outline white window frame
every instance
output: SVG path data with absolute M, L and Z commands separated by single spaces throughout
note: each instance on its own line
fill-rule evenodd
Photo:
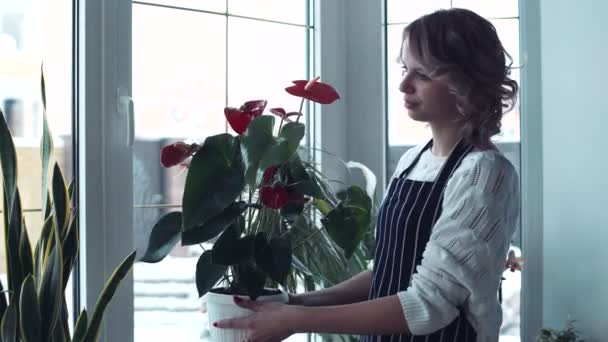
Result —
M 522 253 L 525 259 L 525 264 L 522 272 L 521 303 L 521 329 L 522 341 L 533 341 L 542 327 L 543 313 L 543 195 L 542 162 L 543 158 L 542 149 L 542 101 L 541 94 L 540 7 L 539 0 L 519 0 L 520 22 L 520 60 L 524 62 L 520 74 L 522 87 L 520 91 L 521 115 L 521 191 Z
M 132 215 L 132 173 L 131 150 L 127 143 L 128 118 L 117 114 L 117 89 L 121 88 L 126 91 L 125 95 L 131 94 L 131 1 L 119 0 L 77 0 L 78 29 L 78 109 L 79 121 L 78 134 L 80 216 L 81 228 L 80 277 L 80 302 L 91 314 L 105 283 L 122 260 L 133 250 Z M 120 286 L 104 315 L 102 331 L 99 341 L 103 342 L 120 341 L 133 342 L 133 276 L 130 272 Z

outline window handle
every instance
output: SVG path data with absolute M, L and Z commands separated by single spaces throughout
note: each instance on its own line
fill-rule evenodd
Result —
M 125 88 L 120 87 L 117 91 L 117 112 L 119 116 L 125 120 L 126 124 L 126 147 L 132 147 L 134 142 L 135 134 L 134 102 L 132 97 L 128 93 Z

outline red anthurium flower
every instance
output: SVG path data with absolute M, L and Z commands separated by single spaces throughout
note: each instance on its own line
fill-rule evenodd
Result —
M 273 166 L 268 168 L 264 171 L 262 184 L 263 186 L 270 185 L 272 180 L 279 168 L 279 166 Z
M 161 150 L 160 162 L 163 167 L 172 167 L 181 164 L 189 157 L 193 154 L 198 150 L 200 146 L 196 144 L 187 144 L 183 142 L 178 142 L 170 145 L 164 146 Z
M 245 112 L 249 113 L 255 117 L 261 116 L 267 104 L 267 100 L 253 100 L 255 101 L 250 101 L 246 102 L 242 105 L 240 109 L 244 112 Z
M 279 185 L 272 185 L 272 181 L 279 169 L 280 165 L 270 167 L 265 170 L 263 175 L 262 186 L 260 190 L 261 202 L 267 207 L 274 209 L 279 209 L 288 204 L 289 203 L 306 203 L 304 196 L 296 194 L 290 193 L 287 188 Z
M 274 209 L 279 209 L 286 205 L 290 200 L 290 195 L 286 188 L 278 186 L 270 187 L 272 186 L 263 186 L 260 190 L 260 194 L 262 203 L 267 207 Z
M 314 79 L 309 81 L 305 80 L 299 80 L 293 81 L 294 85 L 286 88 L 287 92 L 292 95 L 305 98 L 314 102 L 322 104 L 331 104 L 341 97 L 331 85 L 324 83 L 318 81 L 318 77 Z
M 291 121 L 288 116 L 288 113 L 282 108 L 274 108 L 270 109 L 270 112 L 280 117 L 286 121 L 291 122 Z
M 234 131 L 241 135 L 245 132 L 248 126 L 254 119 L 262 114 L 266 106 L 267 101 L 263 100 L 257 100 L 255 101 L 249 101 L 244 103 L 240 108 L 226 107 L 224 110 L 225 115 L 227 120 Z

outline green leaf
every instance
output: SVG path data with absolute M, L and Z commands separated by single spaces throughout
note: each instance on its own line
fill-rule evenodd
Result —
M 20 244 L 19 249 L 19 257 L 23 275 L 34 274 L 34 268 L 32 250 L 29 238 L 26 227 L 25 221 L 23 221 L 23 226 L 21 230 Z
M 264 171 L 260 169 L 260 162 L 265 157 L 267 150 L 275 144 L 275 139 L 273 135 L 273 129 L 275 121 L 274 116 L 262 115 L 253 120 L 249 125 L 242 138 L 241 151 L 245 168 L 245 175 L 247 182 L 250 186 L 254 186 L 260 182 Z
M 62 301 L 63 269 L 63 254 L 59 234 L 55 226 L 51 237 L 55 242 L 52 250 L 48 258 L 45 262 L 43 267 L 41 284 L 39 289 L 40 307 L 42 322 L 42 332 L 43 336 L 51 336 L 52 332 L 56 325 L 60 313 Z
M 241 215 L 240 217 L 228 227 L 213 246 L 212 261 L 214 264 L 227 266 L 241 263 L 252 257 L 253 253 L 253 240 L 250 235 L 240 239 L 240 236 L 244 228 L 244 220 Z
M 75 202 L 77 193 L 75 192 L 77 191 L 76 184 L 74 180 L 72 180 L 69 185 L 68 188 L 68 192 L 70 200 L 71 205 L 72 207 L 76 206 L 76 204 Z
M 263 172 L 266 168 L 286 162 L 292 158 L 300 144 L 301 139 L 304 137 L 305 131 L 304 125 L 300 123 L 287 123 L 282 129 L 279 136 L 269 148 L 268 148 L 260 162 L 259 169 Z
M 371 213 L 371 200 L 361 188 L 355 186 L 351 186 L 344 192 L 339 195 L 342 200 L 337 207 L 328 213 L 321 221 L 327 230 L 329 235 L 344 251 L 347 258 L 351 257 L 362 240 L 370 227 Z
M 146 251 L 140 260 L 141 261 L 149 263 L 155 263 L 159 262 L 165 258 L 179 240 L 181 235 L 182 219 L 182 212 L 171 212 L 162 217 L 155 225 L 152 229 Z
M 41 190 L 42 204 L 42 211 L 46 213 L 48 202 L 47 192 L 48 174 L 48 170 L 53 149 L 53 142 L 48 123 L 46 109 L 46 94 L 44 74 L 41 66 L 41 91 L 43 106 L 43 134 L 41 142 L 41 146 L 42 176 Z
M 38 283 L 38 287 L 42 278 L 43 268 L 45 261 L 46 251 L 46 247 L 50 239 L 51 241 L 51 235 L 53 231 L 53 224 L 54 220 L 51 214 L 45 221 L 42 229 L 40 237 L 36 245 L 34 255 L 34 264 L 35 278 Z
M 16 151 L 8 125 L 1 110 L 0 111 L 0 161 L 2 172 L 3 193 L 6 200 L 4 211 L 5 229 L 8 225 L 12 211 L 13 204 L 16 195 L 17 181 L 17 164 Z
M 52 201 L 51 196 L 49 191 L 47 191 L 47 200 L 48 206 L 47 204 L 46 209 L 44 212 L 44 216 L 45 220 L 51 216 L 53 212 Z
M 22 218 L 21 200 L 19 190 L 17 187 L 15 194 L 15 199 L 12 212 L 10 218 L 8 229 L 6 231 L 6 249 L 7 265 L 8 269 L 7 276 L 9 284 L 9 290 L 17 292 L 25 276 L 22 272 L 22 268 L 20 260 L 20 242 L 22 226 L 23 225 Z
M 248 206 L 246 202 L 239 201 L 231 204 L 220 214 L 210 219 L 204 225 L 182 232 L 182 246 L 193 245 L 206 242 L 214 238 L 220 234 L 246 210 Z
M 70 336 L 69 315 L 65 298 L 62 298 L 62 306 L 58 321 L 54 330 L 53 337 L 53 342 L 70 342 Z
M 243 172 L 244 168 L 240 155 L 239 141 L 227 133 L 207 138 L 202 146 L 193 157 L 186 179 L 182 204 L 183 208 L 183 227 L 184 231 L 203 225 L 206 221 L 218 215 L 240 195 L 245 185 Z
M 312 272 L 307 268 L 305 264 L 301 261 L 294 255 L 292 257 L 292 266 L 296 269 L 302 273 L 307 276 L 312 276 Z
M 8 306 L 7 302 L 6 297 L 4 294 L 5 292 L 4 287 L 1 281 L 0 282 L 0 318 L 4 316 L 5 313 Z
M 283 126 L 279 135 L 280 138 L 284 138 L 288 141 L 290 150 L 292 155 L 293 155 L 299 146 L 305 134 L 305 125 L 301 123 L 294 122 L 290 122 Z
M 113 273 L 109 280 L 107 281 L 101 294 L 96 304 L 95 309 L 90 321 L 90 325 L 84 338 L 84 342 L 96 342 L 99 336 L 103 315 L 107 306 L 114 295 L 121 281 L 132 268 L 135 258 L 135 252 L 132 252 L 119 266 Z
M 20 297 L 20 330 L 22 338 L 24 342 L 39 342 L 43 341 L 43 336 L 46 338 L 47 335 L 42 335 L 42 322 L 38 296 L 32 275 L 31 274 L 27 276 L 22 285 Z
M 287 163 L 287 184 L 289 192 L 292 193 L 302 195 L 307 195 L 319 199 L 326 200 L 327 197 L 324 191 L 309 173 L 303 165 L 301 160 L 296 153 Z
M 63 261 L 64 259 L 63 268 L 63 273 L 67 275 L 71 274 L 75 261 L 78 255 L 79 247 L 79 236 L 78 215 L 78 211 L 74 210 L 72 213 L 69 225 L 67 230 L 66 235 L 62 243 L 63 255 Z M 63 291 L 65 292 L 69 279 L 69 276 L 65 276 L 63 280 Z
M 67 187 L 63 176 L 58 164 L 55 163 L 53 171 L 52 187 L 53 191 L 53 203 L 57 221 L 60 238 L 64 238 L 67 228 L 68 221 L 70 213 L 70 201 Z
M 269 242 L 266 235 L 263 231 L 255 235 L 254 253 L 257 266 L 269 276 L 273 280 L 284 285 L 288 274 L 291 269 L 292 259 L 292 252 L 289 240 L 281 238 L 272 238 Z
M 239 277 L 239 284 L 248 294 L 251 299 L 254 300 L 262 294 L 266 280 L 266 275 L 261 271 L 257 269 L 253 263 L 249 262 L 248 263 L 240 264 L 236 266 Z
M 285 218 L 290 222 L 293 222 L 300 215 L 301 215 L 304 209 L 304 203 L 290 202 L 280 209 L 280 215 Z
M 13 300 L 8 307 L 2 319 L 0 328 L 2 336 L 2 342 L 18 342 L 18 310 L 16 306 L 16 300 Z
M 83 309 L 77 320 L 74 330 L 73 337 L 73 342 L 80 342 L 84 341 L 84 338 L 87 330 L 88 324 L 88 320 L 87 313 L 86 309 Z
M 313 204 L 323 215 L 327 215 L 331 212 L 332 208 L 330 204 L 327 201 L 319 199 L 315 199 L 313 200 Z
M 213 264 L 211 260 L 212 258 L 212 251 L 206 250 L 200 257 L 197 263 L 196 268 L 196 284 L 198 292 L 199 297 L 201 297 L 207 293 L 211 289 L 215 286 L 222 276 L 226 274 L 228 267 L 220 265 Z

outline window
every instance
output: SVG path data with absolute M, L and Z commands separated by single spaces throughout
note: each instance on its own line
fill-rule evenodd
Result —
M 145 251 L 150 232 L 155 222 L 167 212 L 180 209 L 182 192 L 186 173 L 181 168 L 162 169 L 159 163 L 160 147 L 175 141 L 203 142 L 206 137 L 228 131 L 223 110 L 226 105 L 237 107 L 247 100 L 266 99 L 269 107 L 298 108 L 299 100 L 286 94 L 283 89 L 293 80 L 310 78 L 313 61 L 309 56 L 312 45 L 313 29 L 309 0 L 286 1 L 280 0 L 204 0 L 156 0 L 152 1 L 132 1 L 132 63 L 133 97 L 135 105 L 135 140 L 132 157 L 133 167 L 133 225 L 135 246 L 139 252 Z M 195 282 L 195 266 L 202 249 L 183 247 L 178 244 L 164 260 L 157 264 L 135 263 L 134 270 L 135 341 L 164 340 L 209 340 L 205 316 L 200 313 Z
M 387 178 L 391 175 L 395 168 L 399 159 L 404 152 L 415 145 L 426 142 L 432 136 L 426 125 L 409 119 L 402 103 L 402 96 L 398 89 L 401 78 L 401 66 L 396 61 L 399 54 L 402 31 L 407 24 L 420 16 L 442 8 L 460 7 L 472 10 L 490 20 L 494 25 L 504 46 L 513 59 L 513 68 L 511 77 L 519 83 L 520 79 L 519 40 L 519 12 L 517 0 L 440 0 L 421 1 L 386 0 L 386 43 L 387 121 Z M 500 341 L 520 341 L 520 296 L 521 280 L 520 273 L 505 272 L 503 286 L 503 325 L 501 329 Z M 518 103 L 513 110 L 505 114 L 502 121 L 502 130 L 493 140 L 519 172 L 520 168 L 520 112 Z M 513 238 L 514 249 L 518 252 L 521 245 L 521 232 L 517 231 Z
M 40 0 L 24 0 L 22 1 L 4 1 L 0 10 L 0 90 L 0 105 L 13 135 L 17 152 L 18 172 L 18 186 L 20 191 L 27 229 L 32 247 L 38 240 L 42 227 L 41 196 L 41 176 L 40 141 L 42 134 L 42 104 L 40 88 L 40 69 L 43 62 L 46 82 L 47 116 L 54 142 L 54 149 L 50 167 L 57 162 L 69 183 L 73 178 L 72 111 L 72 72 L 71 68 L 72 52 L 72 1 L 59 1 L 51 3 Z M 0 249 L 0 278 L 6 289 L 6 270 L 5 247 Z M 71 312 L 72 288 L 71 284 L 66 291 L 66 299 Z M 4 223 L 0 219 L 0 240 L 4 241 Z

